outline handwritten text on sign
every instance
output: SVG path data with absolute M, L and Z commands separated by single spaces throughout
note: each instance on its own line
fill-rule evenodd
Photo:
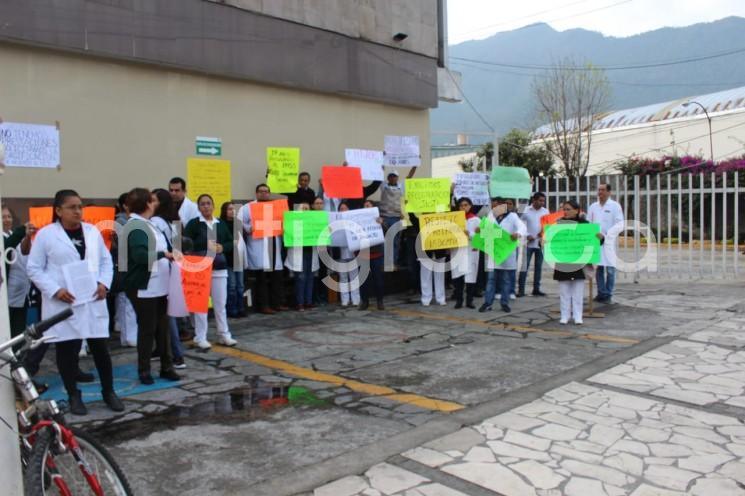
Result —
M 483 252 L 492 257 L 494 263 L 498 265 L 502 263 L 517 249 L 518 241 L 512 239 L 510 233 L 499 226 L 488 218 L 483 218 L 479 227 L 481 232 L 475 234 L 471 241 L 471 246 Z
M 193 313 L 208 313 L 209 301 L 211 288 L 212 268 L 212 263 L 204 263 L 203 257 L 197 256 L 184 256 L 181 264 L 181 270 L 182 284 L 185 302 L 188 310 Z
M 406 211 L 410 213 L 422 213 L 445 212 L 449 210 L 450 198 L 450 179 L 446 178 L 422 178 L 420 179 L 406 179 L 405 186 Z
M 345 159 L 348 165 L 361 168 L 362 180 L 369 180 L 373 181 L 377 180 L 381 181 L 384 179 L 383 172 L 384 156 L 383 151 L 358 149 L 345 149 Z
M 352 251 L 358 251 L 363 248 L 384 244 L 385 238 L 382 226 L 378 223 L 379 211 L 376 207 L 328 214 L 332 225 L 332 246 L 346 247 Z
M 330 243 L 330 237 L 328 228 L 329 224 L 329 219 L 328 212 L 322 211 L 287 211 L 284 215 L 284 246 L 289 247 L 314 246 L 328 246 Z
M 600 226 L 596 224 L 562 223 L 561 224 L 547 225 L 545 231 L 544 255 L 547 262 L 553 264 L 557 263 L 578 264 L 596 264 L 600 263 L 601 254 L 600 241 L 597 236 L 600 231 Z
M 454 193 L 456 200 L 465 197 L 470 199 L 474 205 L 490 205 L 489 184 L 489 175 L 485 173 L 459 173 L 454 176 L 455 186 Z
M 187 162 L 187 173 L 188 195 L 192 201 L 197 202 L 198 197 L 202 194 L 210 194 L 214 201 L 214 206 L 217 213 L 224 202 L 231 201 L 232 196 L 231 189 L 231 162 L 227 160 L 200 158 L 189 158 Z
M 60 134 L 57 126 L 4 122 L 0 125 L 0 142 L 4 147 L 6 153 L 3 162 L 5 166 L 50 168 L 56 168 L 60 166 Z
M 468 245 L 469 238 L 465 233 L 465 212 L 461 211 L 443 213 L 433 214 L 424 214 L 419 217 L 420 225 L 420 234 L 423 244 L 425 250 L 432 250 L 456 248 Z
M 385 136 L 384 142 L 385 154 L 385 161 L 386 165 L 394 167 L 411 167 L 421 165 L 419 138 L 418 136 Z
M 270 188 L 273 193 L 294 193 L 297 189 L 297 183 L 299 171 L 300 155 L 300 148 L 267 148 L 267 157 L 268 175 L 267 182 Z

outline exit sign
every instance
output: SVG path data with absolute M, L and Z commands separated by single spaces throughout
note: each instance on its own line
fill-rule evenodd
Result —
M 218 156 L 222 156 L 222 141 L 220 138 L 206 137 L 196 137 L 196 155 Z

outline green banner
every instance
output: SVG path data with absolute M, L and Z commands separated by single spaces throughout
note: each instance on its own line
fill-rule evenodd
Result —
M 316 246 L 330 246 L 329 219 L 328 212 L 322 211 L 288 211 L 284 213 L 284 231 L 283 235 L 284 242 L 284 246 L 289 247 Z
M 488 218 L 483 218 L 480 225 L 480 232 L 475 234 L 471 240 L 471 246 L 491 256 L 496 266 L 502 263 L 517 249 L 518 244 L 518 240 L 513 240 L 510 233 L 499 226 Z
M 449 178 L 421 178 L 417 179 L 406 179 L 405 184 L 405 189 L 406 211 L 409 213 L 427 213 L 448 212 L 450 209 L 450 188 L 451 182 Z
M 547 262 L 553 264 L 559 263 L 566 264 L 599 264 L 601 259 L 601 245 L 597 235 L 600 231 L 600 226 L 596 224 L 562 223 L 546 226 L 544 236 L 544 257 Z
M 492 169 L 491 173 L 489 190 L 492 197 L 497 197 L 513 199 L 528 199 L 531 197 L 532 183 L 527 169 L 518 167 L 511 167 L 497 166 Z

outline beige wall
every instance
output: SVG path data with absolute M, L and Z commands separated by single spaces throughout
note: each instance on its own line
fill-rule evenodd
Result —
M 437 58 L 437 0 L 208 0 L 231 5 L 270 16 L 292 21 L 366 40 L 403 49 Z M 410 36 L 402 43 L 393 42 L 392 36 L 400 31 Z
M 0 43 L 0 67 L 3 75 L 0 87 L 0 117 L 5 121 L 35 123 L 61 123 L 62 170 L 8 168 L 0 180 L 5 198 L 49 198 L 60 188 L 73 188 L 86 198 L 113 198 L 134 186 L 163 187 L 174 174 L 186 177 L 186 159 L 194 154 L 195 136 L 215 136 L 223 139 L 223 157 L 232 161 L 233 196 L 237 199 L 252 197 L 255 185 L 264 179 L 266 146 L 293 146 L 301 148 L 301 169 L 310 171 L 316 186 L 321 165 L 341 163 L 346 147 L 382 149 L 385 134 L 408 134 L 420 136 L 423 164 L 419 177 L 429 176 L 429 111 L 393 106 L 170 71 Z

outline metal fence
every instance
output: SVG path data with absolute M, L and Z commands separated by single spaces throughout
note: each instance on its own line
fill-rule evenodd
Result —
M 740 267 L 743 247 L 738 246 L 745 233 L 745 215 L 741 215 L 741 198 L 745 192 L 745 175 L 736 171 L 722 174 L 665 174 L 638 176 L 610 175 L 579 178 L 539 178 L 538 186 L 547 196 L 547 208 L 552 211 L 559 210 L 562 201 L 575 198 L 585 210 L 597 199 L 597 186 L 604 182 L 611 186 L 613 198 L 622 205 L 628 229 L 619 239 L 619 256 L 627 265 L 626 277 L 704 278 L 725 279 L 739 278 L 742 274 Z

